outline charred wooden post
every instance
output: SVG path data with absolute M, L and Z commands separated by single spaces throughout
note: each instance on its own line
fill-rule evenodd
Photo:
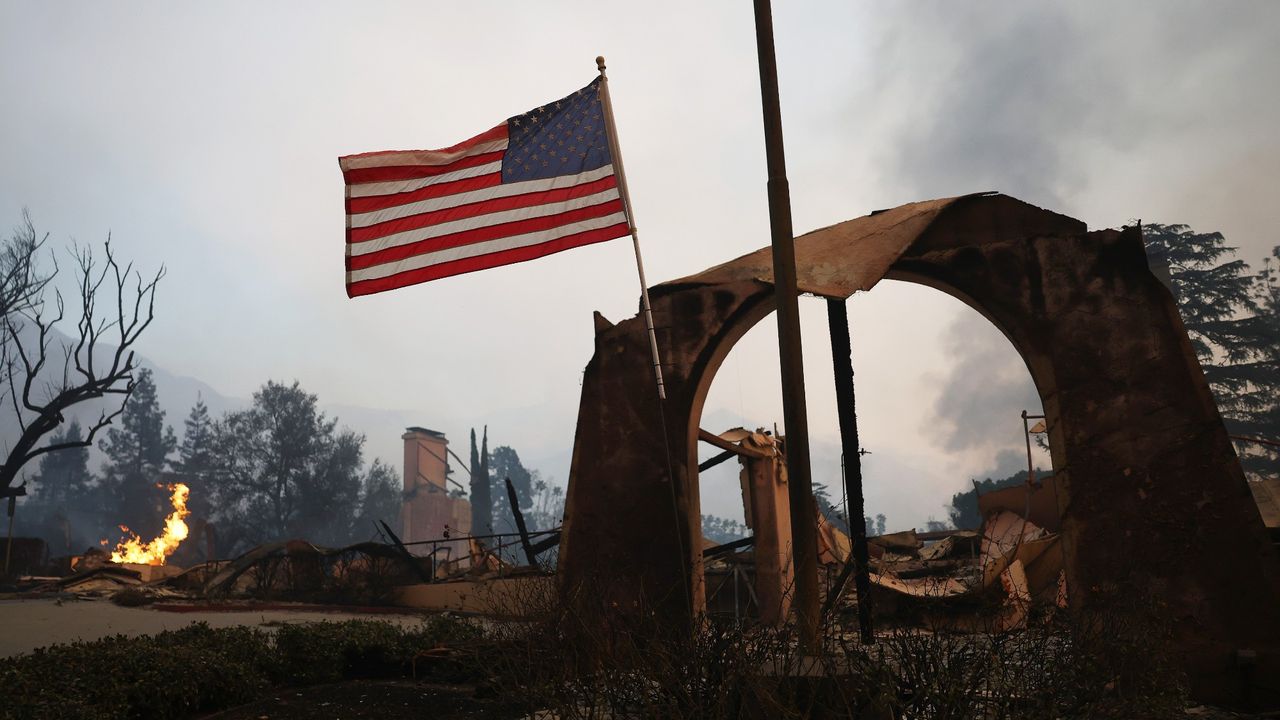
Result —
M 504 480 L 513 516 L 520 538 L 521 545 L 530 566 L 536 565 L 536 555 L 530 542 L 523 514 L 520 509 L 519 497 L 510 479 L 506 477 Z
M 396 549 L 398 554 L 401 558 L 418 576 L 423 583 L 430 583 L 435 579 L 426 573 L 389 525 L 384 521 L 379 520 L 379 522 Z
M 795 608 L 801 646 L 805 652 L 816 653 L 820 650 L 817 637 L 819 616 L 817 558 L 817 533 L 812 486 L 800 323 L 798 315 L 796 267 L 789 190 L 786 171 L 770 0 L 755 0 L 755 16 L 765 133 L 768 174 L 767 187 L 771 229 L 783 405 L 786 430 L 786 449 L 795 577 Z
M 854 569 L 860 636 L 864 645 L 875 642 L 871 621 L 870 582 L 868 572 L 869 555 L 865 526 L 863 519 L 865 511 L 861 467 L 861 454 L 858 434 L 849 327 L 845 300 L 828 298 L 827 305 L 834 371 L 835 388 L 843 458 L 845 491 L 848 504 L 848 523 L 852 541 L 852 556 L 849 560 Z M 842 577 L 847 578 L 848 573 L 842 572 Z M 843 587 L 843 581 L 837 585 Z
M 8 526 L 4 565 L 4 575 L 8 576 L 10 568 L 11 553 L 13 541 L 13 527 L 16 508 L 16 494 L 11 494 L 8 498 L 7 508 Z

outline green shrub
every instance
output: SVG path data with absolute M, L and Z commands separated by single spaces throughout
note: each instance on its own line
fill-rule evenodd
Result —
M 281 626 L 276 633 L 276 650 L 278 679 L 289 684 L 311 684 L 337 681 L 345 677 L 383 677 L 401 674 L 401 667 L 412 658 L 410 644 L 402 629 L 384 622 L 366 621 L 352 621 L 344 623 L 327 623 Z
M 320 622 L 281 626 L 275 634 L 249 627 L 212 629 L 205 622 L 147 637 L 116 636 L 94 641 L 52 646 L 0 662 L 0 687 L 4 688 L 5 701 L 0 703 L 0 719 L 112 720 L 181 718 L 249 701 L 273 686 L 304 685 L 354 678 L 404 677 L 411 673 L 414 659 L 421 651 L 476 639 L 480 633 L 472 624 L 452 618 L 434 618 L 415 628 L 405 628 L 383 621 Z M 469 664 L 453 661 L 446 668 L 451 679 L 465 679 L 473 673 Z

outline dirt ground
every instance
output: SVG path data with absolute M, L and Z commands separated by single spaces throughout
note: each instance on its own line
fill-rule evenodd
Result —
M 282 610 L 263 610 L 244 612 L 166 612 L 143 607 L 120 607 L 107 600 L 75 600 L 31 599 L 0 601 L 0 658 L 31 651 L 39 647 L 78 640 L 91 640 L 119 634 L 130 636 L 146 635 L 180 628 L 202 620 L 214 628 L 243 625 L 269 627 L 283 623 L 375 619 L 407 625 L 421 623 L 422 615 L 376 614 Z
M 461 720 L 465 718 L 479 718 L 498 720 L 513 720 L 525 715 L 498 698 L 479 698 L 473 687 L 441 685 L 408 681 L 352 681 L 338 684 L 296 689 L 287 689 L 272 693 L 251 703 L 207 716 L 200 720 L 324 720 L 328 719 L 357 720 L 368 718 L 383 720 Z

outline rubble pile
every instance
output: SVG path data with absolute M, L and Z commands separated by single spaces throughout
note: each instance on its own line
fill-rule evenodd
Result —
M 978 530 L 953 530 L 918 534 L 914 530 L 869 538 L 869 574 L 873 589 L 872 605 L 879 616 L 959 630 L 1002 631 L 1025 625 L 1032 607 L 1066 607 L 1066 586 L 1054 479 L 1043 480 L 980 495 L 978 504 L 985 520 Z M 845 603 L 857 602 L 847 597 Z

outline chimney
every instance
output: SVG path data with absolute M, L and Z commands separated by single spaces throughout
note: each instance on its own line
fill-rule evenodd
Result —
M 408 427 L 402 438 L 404 442 L 404 463 L 403 467 L 404 499 L 402 506 L 402 539 L 406 542 L 440 539 L 445 535 L 458 536 L 468 534 L 470 527 L 469 503 L 465 500 L 450 497 L 447 476 L 447 439 L 443 433 L 420 427 Z M 461 522 L 455 516 L 463 512 L 466 516 Z M 466 548 L 462 547 L 457 552 L 465 552 Z
M 402 438 L 404 442 L 404 459 L 403 470 L 404 492 L 411 492 L 420 485 L 429 483 L 442 491 L 447 492 L 446 472 L 447 468 L 447 447 L 448 441 L 444 433 L 416 426 L 407 428 Z M 422 488 L 423 492 L 430 492 L 434 489 Z

